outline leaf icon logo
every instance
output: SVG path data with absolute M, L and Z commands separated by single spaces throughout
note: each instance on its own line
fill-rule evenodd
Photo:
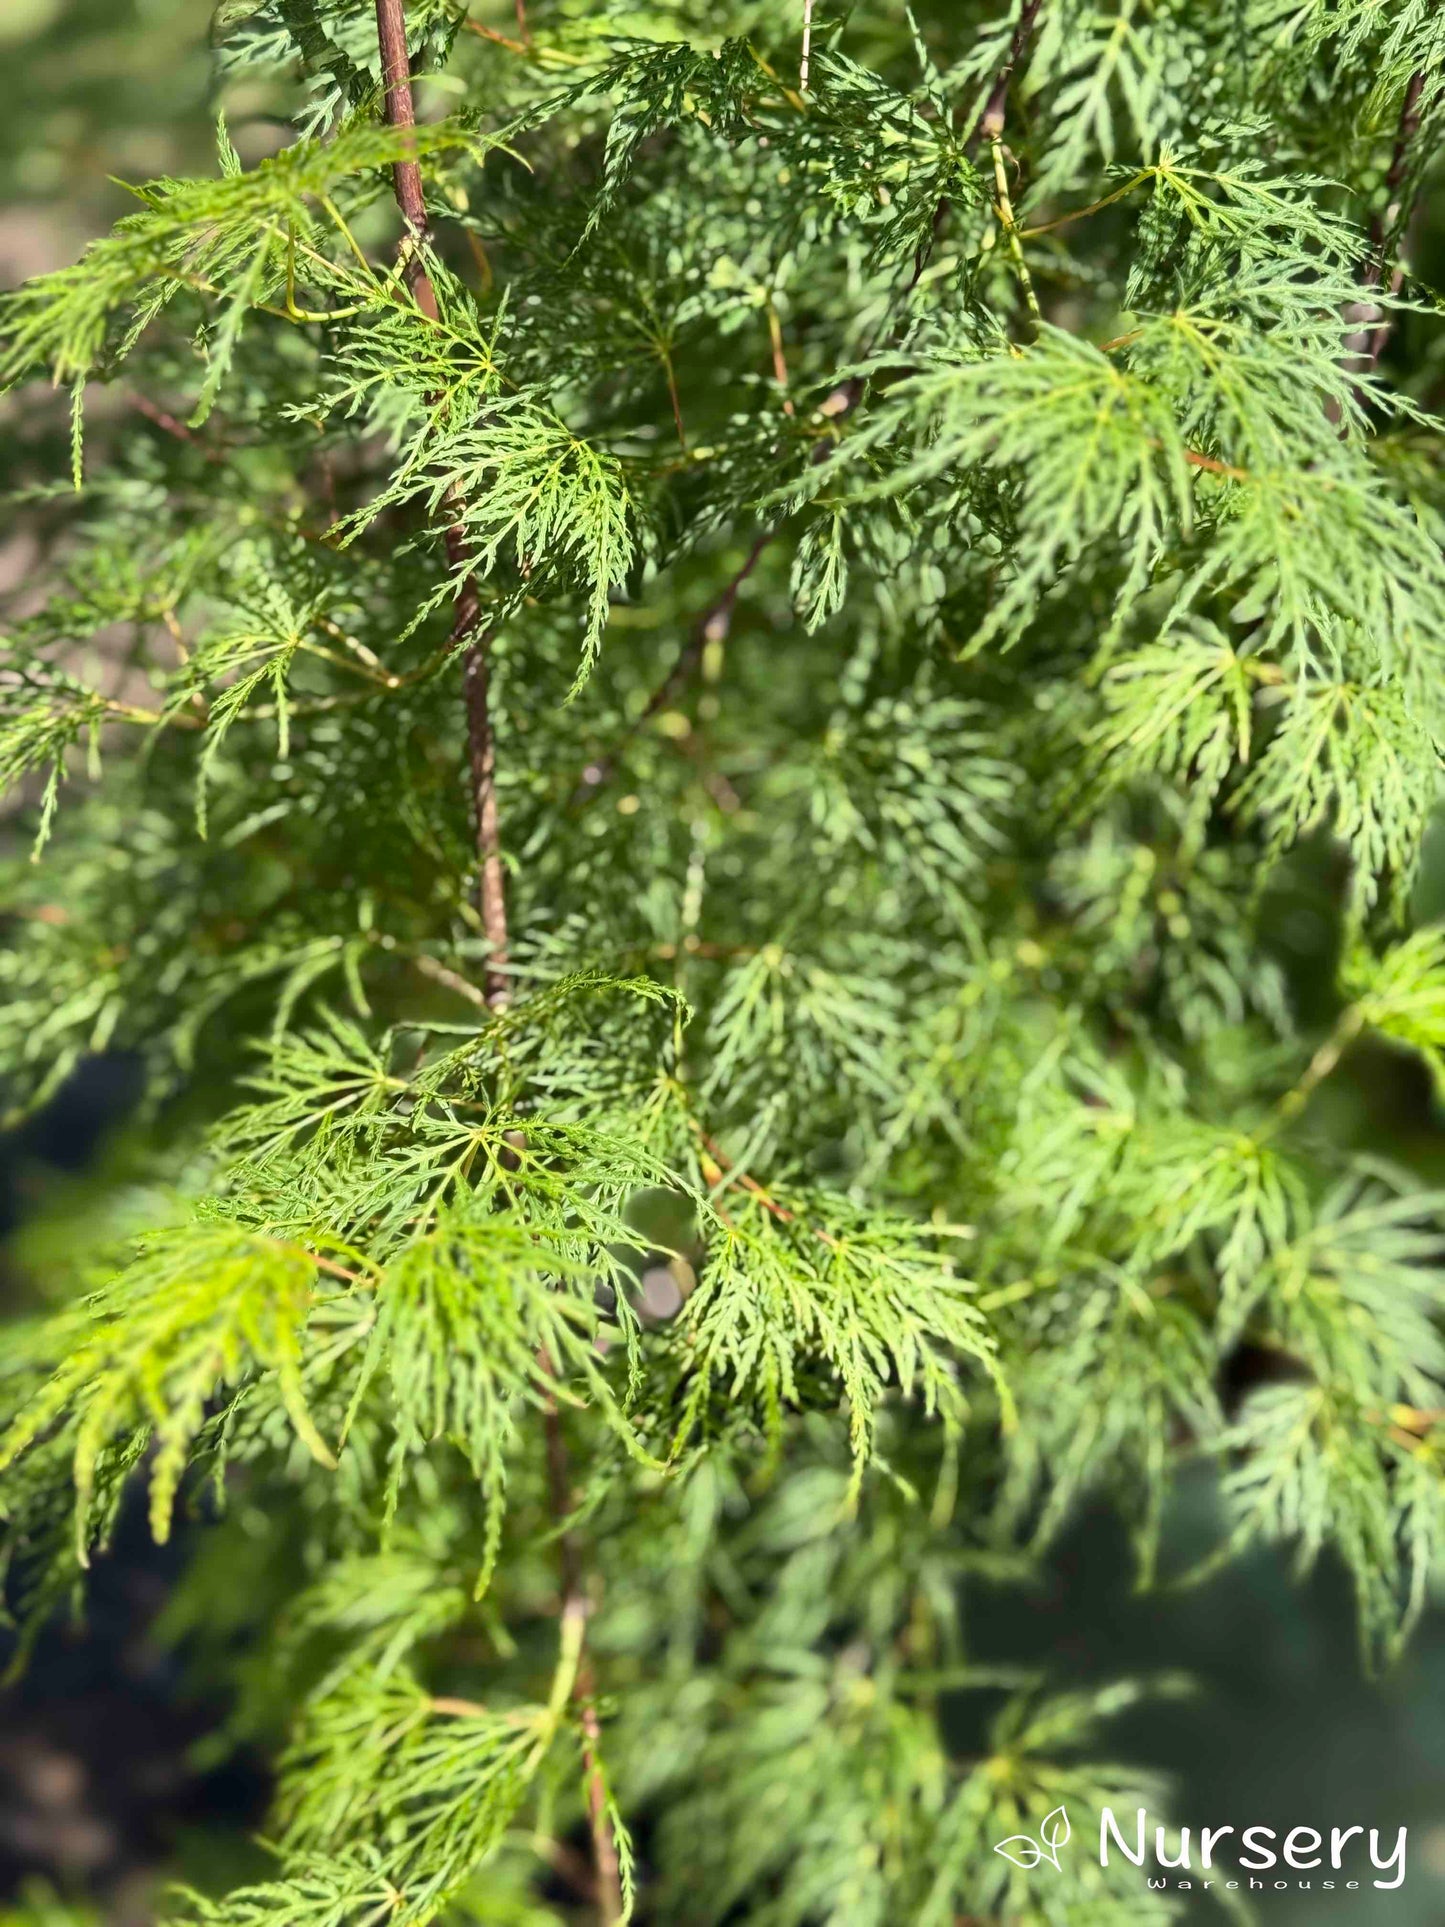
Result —
M 1061 1805 L 1048 1814 L 1042 1823 L 1038 1842 L 1026 1834 L 1011 1836 L 993 1849 L 1022 1869 L 1029 1870 L 1046 1861 L 1058 1871 L 1060 1850 L 1069 1842 L 1071 1831 L 1066 1809 Z

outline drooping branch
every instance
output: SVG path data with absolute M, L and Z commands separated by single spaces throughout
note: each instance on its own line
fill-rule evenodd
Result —
M 489 950 L 484 977 L 487 1000 L 494 1008 L 504 1005 L 509 994 L 507 909 L 496 786 L 495 744 L 490 705 L 490 634 L 481 625 L 481 605 L 462 524 L 464 505 L 453 490 L 444 499 L 444 542 L 449 567 L 460 583 L 452 626 L 452 643 L 461 653 L 469 755 L 470 784 L 477 850 L 476 904 Z M 402 240 L 407 284 L 418 308 L 432 320 L 438 319 L 438 298 L 422 252 L 428 227 L 421 171 L 415 158 L 402 157 L 392 168 L 395 197 L 408 231 Z M 377 33 L 382 63 L 386 121 L 394 128 L 410 128 L 416 125 L 402 0 L 376 0 Z

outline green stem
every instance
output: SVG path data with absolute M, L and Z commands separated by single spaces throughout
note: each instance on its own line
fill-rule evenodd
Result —
M 1315 1052 L 1299 1081 L 1279 1102 L 1259 1135 L 1262 1141 L 1299 1116 L 1304 1110 L 1318 1087 L 1333 1073 L 1345 1052 L 1364 1030 L 1368 1015 L 1367 1007 L 1360 1002 L 1347 1007 L 1328 1036 Z
M 1034 335 L 1042 325 L 1042 317 L 1032 279 L 1025 260 L 1008 188 L 1006 167 L 1000 138 L 996 134 L 990 141 L 997 199 L 997 212 L 1025 302 Z

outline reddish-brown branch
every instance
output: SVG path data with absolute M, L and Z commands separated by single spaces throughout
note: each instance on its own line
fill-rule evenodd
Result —
M 463 683 L 479 862 L 478 908 L 491 949 L 486 974 L 486 999 L 495 1006 L 506 1002 L 507 919 L 496 793 L 495 742 L 489 699 L 489 635 L 480 628 L 480 603 L 460 523 L 461 501 L 449 495 L 445 538 L 449 564 L 461 582 L 453 625 L 453 640 L 463 645 Z M 623 1908 L 620 1866 L 597 1749 L 599 1735 L 592 1670 L 583 1646 L 573 1690 L 579 1710 L 599 1912 L 605 1927 L 621 1919 Z M 375 0 L 388 122 L 394 127 L 415 125 L 402 0 Z M 431 318 L 438 316 L 436 294 L 420 250 L 428 229 L 420 171 L 414 159 L 401 159 L 394 167 L 395 195 L 408 228 L 406 278 L 418 307 Z M 547 1469 L 554 1514 L 561 1523 L 572 1511 L 571 1483 L 565 1442 L 555 1404 L 549 1404 L 544 1416 Z M 588 1610 L 581 1549 L 576 1532 L 564 1526 L 559 1534 L 563 1618 L 584 1618 Z M 525 38 L 530 38 L 523 0 L 517 0 L 517 21 Z
M 1250 479 L 1247 471 L 1225 463 L 1215 458 L 1191 449 L 1184 449 L 1183 460 L 1191 466 L 1227 479 L 1242 481 Z
M 351 1284 L 363 1282 L 360 1274 L 316 1253 L 307 1253 L 312 1263 L 321 1271 Z
M 139 392 L 131 395 L 132 404 L 151 422 L 169 436 L 194 446 L 210 461 L 220 461 L 226 459 L 221 451 L 210 444 L 190 426 Z
M 462 29 L 501 45 L 513 53 L 524 55 L 530 52 L 529 45 L 503 34 L 496 29 L 469 18 L 463 18 L 459 23 Z
M 774 378 L 782 394 L 784 412 L 791 417 L 795 412 L 794 404 L 788 393 L 790 381 L 779 315 L 770 300 L 767 309 L 767 316 L 772 356 Z
M 777 1222 L 789 1225 L 800 1225 L 797 1214 L 782 1204 L 760 1183 L 745 1172 L 737 1171 L 715 1140 L 699 1126 L 693 1125 L 703 1154 L 703 1174 L 710 1186 L 736 1185 L 748 1193 L 761 1208 Z M 831 1248 L 837 1248 L 838 1239 L 814 1225 L 802 1225 L 818 1241 Z
M 495 748 L 490 706 L 490 634 L 481 624 L 481 605 L 462 524 L 464 505 L 454 491 L 445 498 L 444 544 L 449 568 L 460 584 L 452 624 L 452 641 L 461 654 L 477 856 L 477 906 L 489 950 L 484 976 L 486 1000 L 495 1008 L 505 1004 L 508 997 L 508 923 L 495 774 Z M 394 195 L 408 230 L 401 245 L 406 251 L 406 280 L 416 305 L 430 320 L 438 319 L 437 296 L 422 253 L 428 225 L 421 173 L 415 157 L 402 157 L 393 167 Z M 402 0 L 375 0 L 388 125 L 404 129 L 416 126 Z
M 1405 1405 L 1398 1405 L 1390 1409 L 1388 1417 L 1394 1426 L 1412 1437 L 1410 1442 L 1414 1443 L 1445 1421 L 1445 1408 L 1421 1408 Z M 1371 1414 L 1378 1422 L 1380 1415 Z
M 414 128 L 415 122 L 403 0 L 376 0 L 377 33 L 382 65 L 386 122 L 394 128 Z M 406 278 L 419 307 L 434 321 L 438 314 L 435 292 L 417 248 L 427 234 L 427 217 L 419 162 L 413 156 L 399 158 L 393 169 L 394 194 L 410 233 L 410 252 Z

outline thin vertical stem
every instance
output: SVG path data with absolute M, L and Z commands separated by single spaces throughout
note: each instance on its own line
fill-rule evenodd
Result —
M 1394 147 L 1384 183 L 1384 199 L 1371 221 L 1369 251 L 1361 280 L 1361 298 L 1345 310 L 1345 318 L 1353 324 L 1343 343 L 1342 366 L 1360 379 L 1373 374 L 1391 332 L 1393 317 L 1375 297 L 1384 276 L 1386 261 L 1392 250 L 1398 257 L 1398 244 L 1410 217 L 1403 190 L 1410 171 L 1412 150 L 1423 117 L 1425 76 L 1419 71 L 1411 75 L 1401 108 Z M 1403 279 L 1403 268 L 1397 259 L 1388 284 L 1391 296 L 1398 291 Z M 1343 410 L 1333 401 L 1326 410 L 1332 420 L 1338 421 Z
M 488 634 L 479 630 L 481 607 L 460 521 L 463 504 L 453 492 L 445 499 L 449 518 L 445 531 L 448 561 L 461 580 L 452 637 L 463 643 L 463 685 L 479 864 L 478 911 L 491 947 L 485 981 L 487 1000 L 495 1009 L 505 1003 L 508 930 L 496 792 L 495 741 L 490 708 Z M 597 1749 L 599 1733 L 590 1663 L 582 1645 L 572 1691 L 579 1706 L 599 1912 L 604 1927 L 613 1927 L 623 1916 L 620 1866 Z M 395 127 L 415 126 L 402 0 L 375 0 L 388 123 Z M 414 158 L 403 158 L 394 167 L 395 198 L 409 229 L 407 279 L 417 306 L 434 319 L 438 313 L 436 293 L 420 250 L 428 228 L 420 171 Z M 576 1533 L 565 1529 L 559 1537 L 563 1621 L 584 1622 L 588 1607 L 580 1545 Z M 571 1512 L 570 1475 L 559 1417 L 553 1404 L 544 1415 L 547 1466 L 553 1509 L 560 1522 Z M 525 27 L 525 11 L 519 0 L 518 22 Z
M 686 454 L 688 445 L 679 392 L 670 347 L 664 342 L 659 345 L 659 353 L 663 365 L 668 395 L 680 448 Z
M 807 93 L 809 83 L 814 0 L 803 0 L 803 13 L 802 42 L 799 75 L 799 91 L 803 94 Z
M 614 772 L 621 749 L 653 718 L 668 707 L 703 661 L 708 647 L 723 643 L 729 633 L 739 593 L 776 533 L 775 527 L 757 535 L 742 565 L 736 570 L 723 591 L 699 617 L 678 656 L 637 717 L 628 726 L 610 752 L 586 766 L 570 801 L 574 807 L 596 794 Z
M 1043 321 L 1031 276 L 1024 257 L 1007 182 L 1007 174 L 1001 140 L 995 135 L 990 139 L 997 200 L 997 211 L 1035 335 Z
M 596 1898 L 602 1927 L 616 1927 L 624 1912 L 620 1863 L 608 1807 L 607 1794 L 598 1751 L 600 1727 L 595 1709 L 595 1682 L 585 1644 L 581 1648 L 572 1691 L 579 1708 L 587 1810 L 596 1880 Z M 549 1402 L 543 1414 L 550 1507 L 559 1524 L 571 1514 L 573 1504 L 567 1448 L 555 1402 Z M 558 1536 L 562 1618 L 578 1617 L 583 1624 L 591 1605 L 587 1597 L 582 1549 L 576 1531 L 563 1527 Z
M 971 153 L 983 141 L 995 141 L 1001 137 L 1004 128 L 1009 91 L 1016 70 L 1028 51 L 1042 0 L 1027 0 L 1022 8 L 1004 61 L 997 72 L 994 84 L 979 120 L 965 144 L 965 151 Z
M 782 393 L 784 413 L 791 417 L 795 414 L 794 405 L 788 394 L 790 380 L 779 316 L 773 302 L 769 299 L 766 310 L 775 379 Z
M 1001 138 L 1005 123 L 1010 86 L 1017 70 L 1027 60 L 1042 0 L 1026 0 L 982 113 L 963 143 L 963 154 L 972 160 L 983 140 L 994 142 Z M 902 291 L 905 298 L 912 295 L 922 278 L 931 258 L 950 206 L 949 195 L 943 194 L 936 205 L 929 234 L 916 252 L 912 272 Z
M 394 128 L 411 128 L 416 125 L 402 0 L 376 0 L 377 33 L 382 65 L 386 122 Z M 393 168 L 394 193 L 413 242 L 406 278 L 420 307 L 433 319 L 438 315 L 435 291 L 414 246 L 426 236 L 427 220 L 420 168 L 414 156 L 399 158 Z
M 476 901 L 483 932 L 490 947 L 483 979 L 488 1003 L 498 1009 L 509 998 L 507 909 L 496 786 L 495 747 L 490 708 L 490 633 L 481 626 L 481 605 L 462 523 L 465 504 L 454 490 L 445 496 L 444 542 L 449 568 L 460 581 L 451 635 L 461 652 L 477 857 Z M 421 250 L 429 230 L 420 168 L 414 157 L 402 157 L 393 166 L 394 194 L 409 233 L 403 238 L 406 281 L 417 307 L 432 320 L 438 319 L 438 299 Z M 416 126 L 402 0 L 375 0 L 387 124 L 402 129 Z
M 1398 256 L 1390 280 L 1390 294 L 1397 293 L 1403 279 L 1403 268 L 1398 259 L 1399 247 L 1409 216 L 1403 200 L 1404 184 L 1409 171 L 1412 146 L 1420 128 L 1425 74 L 1417 71 L 1410 79 L 1402 107 L 1392 159 L 1385 180 L 1385 205 L 1376 218 L 1372 233 L 1372 261 L 1374 284 L 1382 277 L 1386 252 L 1392 251 Z M 1385 311 L 1370 332 L 1366 350 L 1368 368 L 1373 370 L 1380 360 L 1392 326 L 1393 316 Z

